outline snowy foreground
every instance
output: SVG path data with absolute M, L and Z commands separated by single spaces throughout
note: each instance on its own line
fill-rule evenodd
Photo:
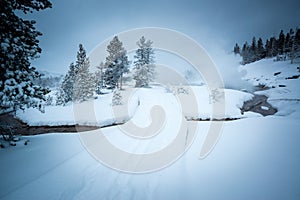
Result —
M 239 110 L 244 101 L 251 99 L 253 94 L 229 89 L 225 89 L 226 103 L 225 117 L 242 119 L 224 122 L 222 134 L 212 152 L 204 159 L 199 159 L 200 151 L 207 134 L 210 125 L 210 121 L 188 122 L 198 126 L 197 135 L 190 149 L 173 164 L 152 173 L 136 174 L 126 173 L 114 170 L 98 162 L 91 156 L 83 145 L 79 133 L 56 133 L 34 136 L 22 137 L 22 140 L 29 139 L 29 143 L 26 147 L 19 142 L 16 147 L 9 147 L 0 151 L 1 164 L 0 169 L 0 199 L 155 199 L 260 199 L 300 199 L 300 193 L 300 135 L 299 131 L 300 107 L 299 79 L 290 77 L 300 74 L 296 65 L 291 65 L 286 62 L 274 62 L 270 60 L 264 60 L 241 67 L 246 73 L 244 78 L 253 85 L 264 84 L 271 89 L 257 92 L 267 95 L 271 104 L 277 107 L 279 111 L 274 116 L 262 117 L 261 115 L 249 112 L 242 115 Z M 74 117 L 72 104 L 62 108 L 48 107 L 45 114 L 40 114 L 33 110 L 18 113 L 18 117 L 32 125 L 60 125 L 69 124 L 98 125 L 103 126 L 118 122 L 125 122 L 130 119 L 139 126 L 147 126 L 152 122 L 149 115 L 151 108 L 155 105 L 161 105 L 165 110 L 166 119 L 164 129 L 161 134 L 147 140 L 136 140 L 121 133 L 118 125 L 101 129 L 103 135 L 116 146 L 132 153 L 149 153 L 163 147 L 175 137 L 182 119 L 179 103 L 172 93 L 161 87 L 157 87 L 150 89 L 143 89 L 136 92 L 130 99 L 127 111 L 119 113 L 116 118 L 110 106 L 112 95 L 107 95 L 93 101 L 94 110 L 102 112 L 95 112 L 95 120 L 88 120 L 87 116 L 81 115 Z M 198 112 L 187 112 L 185 117 L 205 119 L 211 115 L 211 108 L 210 99 L 205 87 L 193 87 L 198 103 Z M 86 133 L 95 134 L 95 130 Z

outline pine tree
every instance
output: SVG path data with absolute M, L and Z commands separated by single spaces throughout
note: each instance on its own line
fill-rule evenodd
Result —
M 289 54 L 288 55 L 291 60 L 292 60 L 292 56 L 293 52 L 292 53 L 293 49 L 294 41 L 295 37 L 295 33 L 293 29 L 291 28 L 289 32 L 290 38 L 288 44 L 288 50 Z
M 280 55 L 282 55 L 284 53 L 285 45 L 285 36 L 283 32 L 283 31 L 282 29 L 279 35 L 278 41 L 277 42 L 278 50 L 277 50 Z
M 104 73 L 104 82 L 107 88 L 110 89 L 118 88 L 118 80 L 119 78 L 117 68 L 117 60 L 114 61 L 109 63 L 106 67 L 106 69 Z
M 148 87 L 150 82 L 154 80 L 155 74 L 154 55 L 154 51 L 152 47 L 153 42 L 149 40 L 146 41 L 145 37 L 143 35 L 138 42 L 137 43 L 137 44 L 139 48 L 136 50 L 134 58 L 135 58 L 134 65 L 134 74 L 133 78 L 136 82 L 136 87 Z
M 291 63 L 294 63 L 296 59 L 300 59 L 300 29 L 297 29 L 295 34 L 292 47 L 291 56 Z
M 56 92 L 55 96 L 56 94 L 56 105 L 65 105 L 66 102 L 65 101 L 66 97 L 65 99 L 65 94 L 63 90 L 61 89 L 63 88 L 58 88 L 60 89 Z
M 238 44 L 236 42 L 234 49 L 234 54 L 240 54 L 240 48 Z
M 89 66 L 90 68 L 89 60 L 86 55 L 86 51 L 84 49 L 82 44 L 79 45 L 79 50 L 77 54 L 76 69 L 77 73 L 76 74 L 74 87 L 73 92 L 73 101 L 77 102 L 81 102 L 92 98 L 95 90 L 95 78 L 92 73 L 89 72 Z
M 290 33 L 287 33 L 286 37 L 285 37 L 284 52 L 284 53 L 288 53 L 292 50 L 289 48 L 290 40 L 291 40 Z
M 266 55 L 262 39 L 260 38 L 259 37 L 257 44 L 257 60 L 259 60 L 265 58 Z
M 290 37 L 289 48 L 291 52 L 292 49 L 295 36 L 295 33 L 293 29 L 290 29 L 289 35 L 290 33 Z
M 116 35 L 112 40 L 107 47 L 107 51 L 109 54 L 106 58 L 105 66 L 106 68 L 104 75 L 104 79 L 105 85 L 109 88 L 114 88 L 116 87 L 122 89 L 122 82 L 123 74 L 128 72 L 129 64 L 127 53 L 122 43 Z
M 271 57 L 277 56 L 278 52 L 278 46 L 276 38 L 272 37 L 271 37 L 269 41 L 270 54 L 270 58 Z
M 250 62 L 253 62 L 257 60 L 257 46 L 256 39 L 257 38 L 253 37 L 252 42 L 250 48 Z
M 244 64 L 244 65 L 249 63 L 251 62 L 250 59 L 250 49 L 248 43 L 249 42 L 245 42 L 242 48 L 242 50 L 241 55 L 243 59 L 242 64 Z
M 73 64 L 75 63 L 71 63 L 69 67 L 69 71 L 68 72 L 65 76 L 62 83 L 57 97 L 58 99 L 57 104 L 59 105 L 63 104 L 63 105 L 71 101 L 73 101 L 73 92 L 74 88 L 75 80 L 77 74 L 77 70 L 75 65 Z
M 294 43 L 295 43 L 294 46 L 295 51 L 297 54 L 298 55 L 299 55 L 300 49 L 300 29 L 297 29 L 295 36 Z
M 113 93 L 112 102 L 112 106 L 122 105 L 123 104 L 122 101 L 122 96 L 120 90 L 116 89 L 115 89 Z
M 97 80 L 96 87 L 96 93 L 98 94 L 102 94 L 101 90 L 103 89 L 104 85 L 104 65 L 102 61 L 98 67 L 97 65 L 98 71 L 96 73 L 96 82 Z
M 266 42 L 265 46 L 266 54 L 267 59 L 268 58 L 272 57 L 271 47 L 269 39 L 267 39 Z
M 45 95 L 50 91 L 35 84 L 34 80 L 40 77 L 40 75 L 35 68 L 31 66 L 31 60 L 37 58 L 41 51 L 37 37 L 42 35 L 34 26 L 36 22 L 32 20 L 24 20 L 16 14 L 21 12 L 25 13 L 42 10 L 47 8 L 51 8 L 51 3 L 47 0 L 31 0 L 26 1 L 8 0 L 1 0 L 0 3 L 0 45 L 0 111 L 5 112 L 11 110 L 15 110 L 19 108 L 23 109 L 26 107 L 35 107 L 41 110 L 43 101 L 45 101 Z

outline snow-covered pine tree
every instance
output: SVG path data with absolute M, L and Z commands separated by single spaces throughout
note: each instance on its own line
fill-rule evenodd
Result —
M 257 60 L 259 60 L 265 58 L 266 54 L 264 47 L 264 46 L 263 42 L 261 38 L 259 38 L 257 44 L 257 52 L 256 50 L 257 54 Z
M 79 45 L 79 50 L 77 54 L 76 69 L 76 73 L 75 82 L 73 88 L 73 101 L 77 102 L 81 102 L 92 98 L 95 90 L 96 84 L 95 78 L 93 74 L 89 72 L 90 63 L 82 44 Z
M 300 31 L 299 27 L 296 31 L 293 42 L 291 54 L 291 63 L 294 63 L 296 59 L 299 60 L 300 60 Z
M 122 101 L 122 97 L 121 93 L 119 89 L 115 89 L 113 93 L 112 102 L 112 106 L 122 105 L 123 104 Z
M 256 62 L 254 61 L 258 60 L 257 55 L 257 46 L 256 37 L 254 37 L 253 36 L 252 41 L 250 48 L 250 62 Z
M 143 35 L 137 43 L 138 47 L 139 47 L 136 51 L 134 56 L 135 60 L 134 63 L 134 73 L 133 78 L 136 82 L 136 87 L 148 87 L 150 82 L 154 80 L 155 76 L 154 54 L 154 51 L 152 47 L 153 42 L 149 40 L 146 41 L 145 37 Z
M 46 98 L 45 106 L 46 104 L 46 106 L 50 106 L 53 105 L 53 101 L 54 101 L 53 97 L 50 95 L 49 94 Z
M 245 64 L 243 65 L 250 63 L 250 48 L 248 44 L 248 42 L 245 42 L 242 48 L 241 55 L 243 59 L 242 64 Z
M 269 56 L 270 58 L 269 54 L 270 56 L 269 43 L 269 39 L 267 39 L 265 43 L 265 50 L 267 59 Z
M 295 35 L 295 33 L 293 29 L 291 28 L 289 32 L 290 38 L 288 44 L 289 53 L 293 52 L 292 51 L 294 41 Z M 290 56 L 291 58 L 291 55 Z
M 272 57 L 277 56 L 278 52 L 278 43 L 275 37 L 271 37 L 269 41 L 269 45 L 271 56 Z
M 118 88 L 118 82 L 119 76 L 117 70 L 117 60 L 109 63 L 106 67 L 104 74 L 104 81 L 106 88 L 111 89 Z
M 97 65 L 98 71 L 97 70 L 95 74 L 96 82 L 97 82 L 96 85 L 96 93 L 98 94 L 102 94 L 101 90 L 103 89 L 104 85 L 104 64 L 102 61 L 98 67 Z
M 284 53 L 285 45 L 285 35 L 283 31 L 282 29 L 279 35 L 278 42 L 277 40 L 278 50 L 278 54 L 281 55 Z
M 235 54 L 240 54 L 240 48 L 238 44 L 236 43 L 234 47 L 234 51 L 233 49 L 234 53 Z
M 57 105 L 63 105 L 71 101 L 73 101 L 73 92 L 77 70 L 76 65 L 75 67 L 74 63 L 71 63 L 69 67 L 69 69 L 63 80 L 62 84 L 57 97 L 60 100 L 56 101 L 60 104 Z
M 65 99 L 65 94 L 62 89 L 63 88 L 58 88 L 60 89 L 56 92 L 55 96 L 56 94 L 56 105 L 63 105 L 67 102 L 65 102 L 66 97 Z
M 116 87 L 122 89 L 122 82 L 123 74 L 128 72 L 129 63 L 127 55 L 126 56 L 127 53 L 122 43 L 116 35 L 112 40 L 107 47 L 107 52 L 110 54 L 106 57 L 104 79 L 105 85 L 109 88 L 114 88 Z
M 35 78 L 39 78 L 40 75 L 35 68 L 31 66 L 31 60 L 37 58 L 41 51 L 37 37 L 43 35 L 38 31 L 37 31 L 34 25 L 36 21 L 30 20 L 24 20 L 16 14 L 22 11 L 25 15 L 29 12 L 37 11 L 52 7 L 51 3 L 47 0 L 34 0 L 28 1 L 6 0 L 1 0 L 0 3 L 0 45 L 0 112 L 4 112 L 20 108 L 23 109 L 26 107 L 34 107 L 42 109 L 42 104 L 45 99 L 45 95 L 50 91 L 33 83 Z
M 290 53 L 290 49 L 289 46 L 291 38 L 290 33 L 287 33 L 285 39 L 284 49 L 284 53 L 286 54 Z

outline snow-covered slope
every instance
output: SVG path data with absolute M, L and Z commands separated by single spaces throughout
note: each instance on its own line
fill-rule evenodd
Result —
M 84 102 L 82 106 L 87 107 L 92 106 L 96 118 L 92 118 L 82 112 L 80 115 L 74 116 L 77 111 L 75 106 L 71 104 L 64 106 L 45 106 L 45 113 L 42 113 L 37 110 L 32 108 L 17 112 L 17 117 L 28 124 L 34 126 L 48 125 L 52 126 L 57 125 L 72 125 L 76 124 L 83 125 L 105 126 L 113 124 L 127 121 L 132 118 L 141 120 L 145 122 L 145 113 L 149 113 L 151 108 L 155 105 L 160 105 L 167 111 L 178 110 L 179 112 L 181 108 L 176 95 L 181 95 L 190 98 L 194 95 L 197 100 L 198 107 L 188 113 L 185 113 L 185 117 L 192 119 L 210 119 L 212 115 L 212 101 L 206 86 L 194 86 L 190 87 L 180 86 L 179 89 L 184 89 L 188 92 L 185 94 L 177 94 L 176 92 L 178 88 L 166 89 L 160 86 L 156 86 L 149 89 L 136 89 L 133 93 L 132 89 L 127 89 L 120 94 L 123 96 L 129 96 L 129 100 L 123 99 L 123 108 L 129 106 L 129 111 L 128 115 L 125 114 L 116 119 L 115 113 L 113 112 L 114 108 L 111 104 L 112 100 L 112 94 L 101 95 L 99 98 L 89 102 Z M 250 100 L 253 96 L 252 94 L 230 89 L 225 89 L 225 115 L 219 118 L 243 118 L 251 116 L 260 116 L 258 115 L 252 115 L 248 113 L 242 116 L 240 109 L 242 106 L 244 101 Z M 170 108 L 170 104 L 175 106 L 171 107 Z M 138 100 L 140 104 L 138 106 Z M 127 101 L 129 102 L 127 106 Z
M 248 118 L 224 122 L 221 136 L 212 152 L 203 160 L 199 159 L 200 152 L 212 122 L 206 121 L 197 122 L 193 121 L 188 122 L 198 126 L 197 136 L 189 149 L 173 164 L 152 173 L 134 174 L 117 171 L 97 162 L 82 144 L 80 134 L 72 133 L 65 134 L 59 133 L 22 137 L 15 147 L 9 147 L 0 150 L 1 163 L 0 168 L 0 199 L 123 199 L 127 200 L 138 199 L 189 199 L 193 200 L 204 199 L 246 199 L 298 200 L 300 196 L 300 169 L 299 98 L 299 79 L 289 79 L 298 74 L 297 65 L 292 65 L 287 62 L 273 62 L 273 60 L 264 60 L 240 67 L 245 71 L 245 79 L 255 85 L 262 82 L 271 89 L 255 92 L 269 96 L 269 102 L 277 106 L 280 111 L 274 116 L 263 117 L 258 115 L 249 119 L 250 113 L 246 114 Z M 131 119 L 140 126 L 146 126 L 151 123 L 150 110 L 155 105 L 160 105 L 164 108 L 167 120 L 162 134 L 148 139 L 138 140 L 123 134 L 118 126 L 114 126 L 101 129 L 102 133 L 111 143 L 129 152 L 136 153 L 152 152 L 163 147 L 173 139 L 176 134 L 181 117 L 177 116 L 181 113 L 180 104 L 171 91 L 161 87 L 154 88 L 138 90 L 131 96 L 127 115 L 119 115 L 120 119 Z M 23 113 L 19 112 L 17 116 L 32 125 L 53 124 L 74 124 L 73 107 L 70 105 L 63 108 L 53 107 L 46 107 L 46 114 L 41 114 L 29 109 Z M 110 106 L 111 94 L 92 101 L 95 109 L 99 113 L 94 121 L 83 115 L 76 116 L 76 123 L 88 124 L 99 123 L 111 123 L 115 119 Z M 242 117 L 239 109 L 244 101 L 252 98 L 252 94 L 233 90 L 225 90 L 226 104 L 226 116 Z M 210 117 L 211 111 L 210 97 L 205 87 L 192 87 L 198 102 L 198 112 L 187 112 L 191 117 L 200 118 Z M 31 140 L 26 147 L 22 143 L 26 139 Z M 97 130 L 84 133 L 87 134 L 97 134 Z M 285 84 L 287 87 L 278 87 Z
M 278 108 L 278 113 L 275 114 L 281 116 L 291 115 L 295 115 L 299 116 L 300 110 L 300 88 L 299 90 L 300 82 L 300 67 L 299 63 L 291 64 L 289 60 L 287 61 L 274 62 L 274 59 L 265 59 L 240 67 L 240 70 L 246 72 L 244 79 L 256 86 L 260 86 L 257 88 L 262 90 L 260 91 L 256 91 L 255 94 L 263 94 L 269 97 L 268 101 L 273 105 Z
M 0 151 L 1 162 L 0 169 L 1 177 L 0 188 L 0 199 L 123 199 L 179 199 L 250 199 L 298 199 L 300 195 L 299 189 L 300 185 L 300 176 L 299 172 L 300 164 L 300 135 L 298 134 L 299 126 L 298 120 L 279 117 L 267 117 L 265 118 L 254 118 L 228 122 L 224 126 L 222 136 L 212 153 L 205 160 L 199 160 L 199 152 L 205 136 L 203 133 L 209 128 L 209 122 L 201 122 L 198 136 L 192 146 L 185 155 L 172 165 L 157 172 L 145 174 L 131 174 L 119 172 L 109 168 L 99 163 L 91 157 L 82 145 L 77 134 L 53 134 L 25 137 L 31 141 L 28 146 L 19 144 L 15 147 L 10 147 Z M 116 127 L 111 127 L 104 130 L 104 134 L 116 135 L 120 133 Z

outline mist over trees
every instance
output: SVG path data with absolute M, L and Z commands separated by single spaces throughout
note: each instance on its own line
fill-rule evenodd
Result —
M 292 28 L 286 35 L 282 29 L 277 37 L 271 37 L 266 40 L 265 44 L 261 38 L 256 39 L 254 36 L 250 44 L 246 41 L 242 46 L 242 48 L 236 43 L 233 49 L 233 52 L 242 56 L 243 59 L 242 64 L 247 64 L 264 58 L 268 58 L 277 57 L 276 60 L 284 60 L 289 59 L 292 63 L 296 60 L 300 58 L 300 30 L 298 27 L 295 32 Z

